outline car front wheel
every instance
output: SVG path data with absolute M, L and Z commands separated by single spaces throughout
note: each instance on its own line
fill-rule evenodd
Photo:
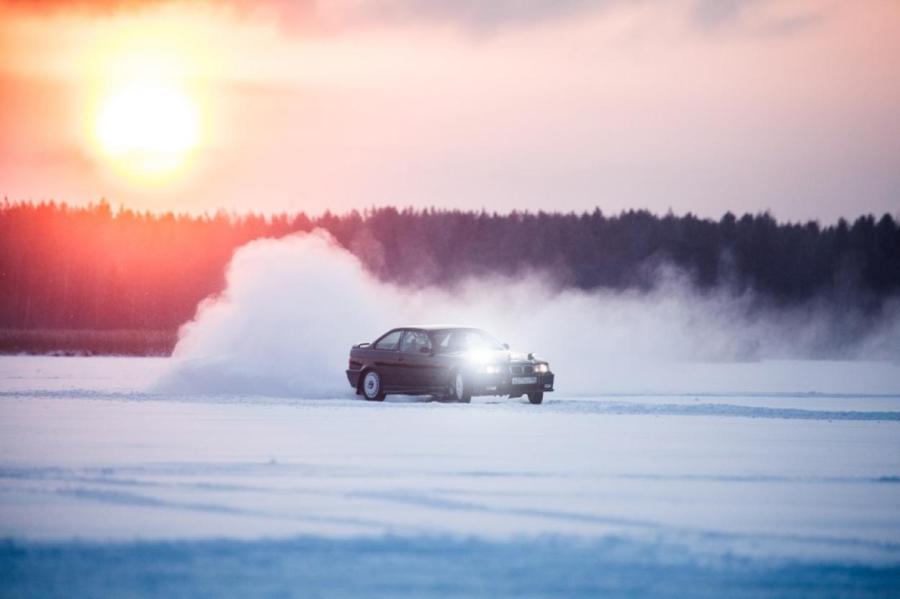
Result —
M 471 390 L 468 385 L 462 372 L 456 372 L 451 382 L 451 396 L 457 401 L 465 403 L 471 403 Z
M 378 372 L 374 370 L 369 370 L 364 376 L 362 384 L 362 389 L 365 399 L 371 401 L 383 401 L 385 398 L 381 378 Z
M 530 403 L 536 405 L 542 403 L 543 399 L 543 392 L 535 392 L 531 393 L 528 393 L 528 398 Z

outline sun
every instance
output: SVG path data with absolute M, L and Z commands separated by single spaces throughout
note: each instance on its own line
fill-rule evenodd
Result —
M 108 20 L 73 59 L 78 78 L 78 128 L 88 156 L 105 173 L 135 188 L 160 185 L 181 187 L 195 178 L 211 158 L 210 149 L 221 140 L 217 117 L 218 95 L 211 93 L 221 72 L 220 57 L 212 52 L 210 44 L 198 42 L 197 25 L 189 19 L 185 21 L 169 11 Z
M 147 81 L 143 82 L 132 82 L 110 90 L 100 102 L 95 127 L 95 135 L 101 151 L 113 164 L 116 168 L 132 176 L 143 179 L 159 179 L 171 175 L 183 167 L 199 144 L 199 126 L 198 109 L 188 93 L 173 84 Z

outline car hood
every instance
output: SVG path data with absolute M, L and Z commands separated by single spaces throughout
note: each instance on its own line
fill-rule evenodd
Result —
M 475 351 L 467 350 L 465 351 L 451 352 L 443 355 L 465 358 L 470 356 L 486 363 L 503 362 L 524 362 L 541 361 L 536 357 L 532 360 L 530 360 L 527 353 L 508 350 L 501 350 Z

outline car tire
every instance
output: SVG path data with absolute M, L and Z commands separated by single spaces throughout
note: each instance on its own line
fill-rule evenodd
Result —
M 542 403 L 544 392 L 533 392 L 528 394 L 528 399 L 531 404 L 537 405 Z
M 385 395 L 380 374 L 376 370 L 372 369 L 367 371 L 363 374 L 363 378 L 360 384 L 363 397 L 368 401 L 384 401 Z
M 464 374 L 459 371 L 455 371 L 451 377 L 450 386 L 450 396 L 456 401 L 464 403 L 471 403 L 471 390 L 469 386 L 466 382 Z

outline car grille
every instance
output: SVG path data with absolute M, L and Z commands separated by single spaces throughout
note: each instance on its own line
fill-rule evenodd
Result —
M 534 367 L 531 365 L 511 365 L 510 368 L 510 375 L 534 374 Z

